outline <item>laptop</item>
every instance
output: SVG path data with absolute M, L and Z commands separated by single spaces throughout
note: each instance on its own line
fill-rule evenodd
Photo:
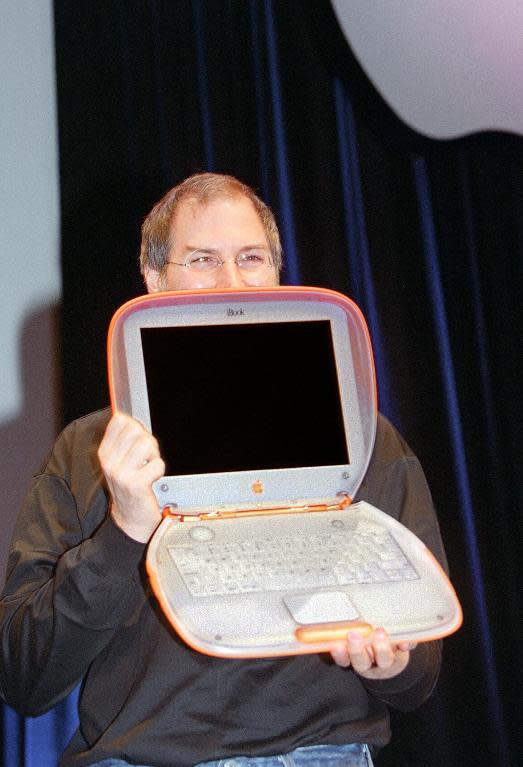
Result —
M 272 288 L 184 291 L 141 296 L 123 305 L 112 319 L 108 340 L 109 379 L 112 406 L 139 419 L 158 438 L 167 473 L 152 486 L 164 516 L 148 547 L 146 566 L 154 592 L 172 626 L 189 645 L 201 652 L 222 657 L 265 657 L 326 651 L 353 629 L 367 635 L 377 626 L 385 627 L 394 641 L 425 641 L 447 635 L 458 629 L 463 619 L 458 599 L 445 573 L 423 543 L 399 522 L 365 502 L 352 503 L 370 461 L 376 433 L 377 401 L 372 349 L 365 321 L 356 304 L 339 293 L 319 288 L 281 287 Z

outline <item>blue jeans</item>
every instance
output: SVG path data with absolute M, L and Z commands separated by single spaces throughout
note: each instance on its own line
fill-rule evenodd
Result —
M 372 767 L 373 763 L 368 747 L 363 744 L 348 744 L 340 746 L 322 745 L 298 748 L 288 754 L 264 757 L 248 757 L 240 756 L 198 763 L 195 767 Z M 146 765 L 135 765 L 119 759 L 110 758 L 90 765 L 90 767 L 149 767 Z

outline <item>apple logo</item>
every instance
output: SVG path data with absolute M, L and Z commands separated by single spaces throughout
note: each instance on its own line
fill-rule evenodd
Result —
M 359 64 L 380 95 L 398 117 L 410 127 L 427 137 L 438 139 L 454 139 L 481 132 L 500 131 L 523 135 L 523 88 L 521 82 L 523 67 L 523 2 L 519 0 L 431 0 L 423 2 L 414 0 L 331 0 L 332 7 L 345 38 Z

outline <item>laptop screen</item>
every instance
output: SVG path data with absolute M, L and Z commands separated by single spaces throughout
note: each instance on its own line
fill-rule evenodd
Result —
M 160 505 L 175 504 L 192 514 L 203 509 L 258 504 L 311 503 L 343 493 L 354 497 L 370 459 L 376 427 L 376 401 L 372 352 L 364 320 L 356 306 L 344 296 L 317 288 L 279 287 L 241 290 L 162 293 L 139 297 L 122 306 L 113 318 L 109 334 L 109 372 L 113 407 L 133 415 L 157 436 L 167 471 L 153 486 Z
M 142 327 L 140 331 L 152 431 L 158 439 L 168 475 L 188 475 L 251 470 L 340 465 L 348 464 L 349 460 L 330 320 L 194 326 Z

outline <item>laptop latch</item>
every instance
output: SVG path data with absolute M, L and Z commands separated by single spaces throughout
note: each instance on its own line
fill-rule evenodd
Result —
M 363 621 L 341 621 L 343 622 L 320 623 L 300 626 L 295 629 L 294 633 L 297 640 L 304 643 L 316 643 L 340 641 L 346 640 L 348 633 L 355 631 L 366 638 L 371 634 L 374 629 L 372 625 Z

